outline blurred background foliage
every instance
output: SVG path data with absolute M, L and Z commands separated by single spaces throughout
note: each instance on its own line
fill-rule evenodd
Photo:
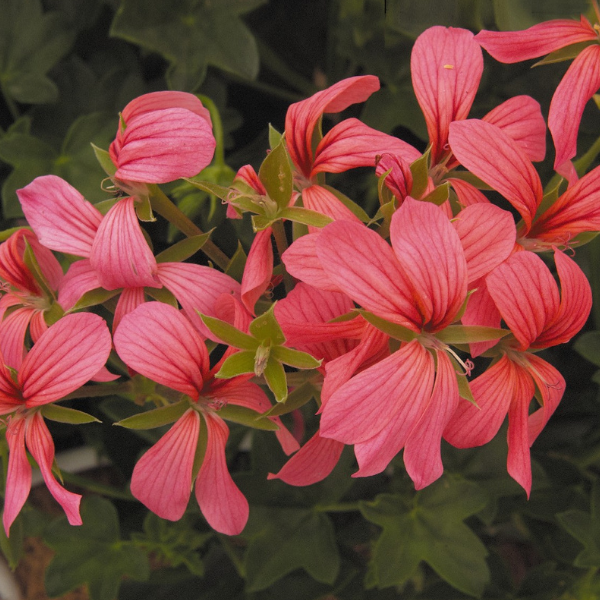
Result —
M 160 434 L 116 431 L 108 424 L 123 417 L 120 402 L 90 400 L 84 408 L 109 422 L 74 434 L 57 426 L 58 449 L 84 441 L 110 458 L 114 466 L 109 483 L 72 476 L 64 479 L 90 491 L 83 504 L 84 527 L 68 527 L 63 517 L 49 521 L 30 505 L 0 545 L 11 566 L 19 563 L 25 536 L 38 535 L 57 553 L 46 573 L 47 594 L 57 597 L 84 583 L 93 600 L 213 599 L 288 600 L 436 599 L 571 600 L 600 598 L 600 403 L 598 395 L 600 346 L 600 245 L 594 241 L 575 256 L 592 281 L 596 307 L 593 320 L 576 342 L 543 353 L 565 376 L 568 387 L 560 407 L 533 448 L 534 485 L 530 500 L 507 475 L 505 431 L 485 448 L 460 451 L 444 445 L 445 477 L 423 491 L 416 493 L 398 457 L 384 474 L 366 479 L 350 479 L 356 465 L 349 449 L 329 479 L 304 489 L 265 479 L 268 472 L 278 472 L 285 458 L 270 436 L 256 431 L 249 450 L 237 451 L 245 431 L 233 428 L 229 458 L 236 481 L 251 503 L 250 521 L 243 534 L 233 539 L 212 533 L 192 504 L 180 523 L 165 522 L 132 501 L 125 488 L 137 455 Z M 363 73 L 379 76 L 383 90 L 347 112 L 424 150 L 427 130 L 410 83 L 410 51 L 415 38 L 428 27 L 436 25 L 482 29 L 519 30 L 544 20 L 592 14 L 587 0 L 169 0 L 0 0 L 0 167 L 3 230 L 22 223 L 15 191 L 39 175 L 54 173 L 66 179 L 93 202 L 109 197 L 100 184 L 104 176 L 94 157 L 90 142 L 106 149 L 116 132 L 118 112 L 134 97 L 154 90 L 177 89 L 204 95 L 214 102 L 221 117 L 225 143 L 225 162 L 208 167 L 203 177 L 226 186 L 242 164 L 260 165 L 268 146 L 268 124 L 282 132 L 287 106 L 343 78 Z M 479 117 L 507 98 L 520 94 L 534 95 L 547 115 L 550 98 L 569 63 L 500 65 L 486 55 L 483 80 L 470 116 Z M 228 223 L 221 202 L 186 184 L 172 184 L 165 189 L 204 230 L 217 228 L 212 237 L 231 257 L 240 237 L 247 252 L 252 233 L 248 222 Z M 377 200 L 376 179 L 371 171 L 359 169 L 330 180 L 373 215 Z M 592 102 L 583 115 L 577 156 L 584 155 L 600 136 L 598 109 Z M 178 233 L 160 223 L 148 225 L 155 245 L 170 245 Z M 304 407 L 308 434 L 316 428 L 313 403 Z M 550 181 L 552 151 L 539 167 L 543 182 Z M 592 150 L 589 168 L 598 164 Z

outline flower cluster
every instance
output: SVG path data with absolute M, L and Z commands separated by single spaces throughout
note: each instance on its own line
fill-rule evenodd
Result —
M 418 37 L 410 65 L 414 88 L 427 125 L 429 144 L 425 153 L 354 118 L 343 119 L 323 135 L 322 117 L 364 101 L 379 89 L 379 79 L 368 75 L 348 78 L 288 108 L 284 134 L 272 136 L 272 147 L 258 171 L 246 164 L 226 189 L 196 176 L 211 163 L 215 146 L 210 113 L 195 96 L 181 92 L 156 92 L 137 98 L 124 108 L 110 149 L 96 152 L 112 183 L 113 198 L 94 206 L 66 181 L 50 175 L 37 178 L 17 193 L 29 227 L 18 229 L 0 245 L 0 404 L 10 451 L 3 522 L 7 534 L 32 487 L 28 450 L 39 466 L 46 484 L 73 524 L 80 524 L 79 496 L 61 486 L 52 473 L 54 446 L 44 418 L 75 424 L 93 421 L 92 416 L 56 403 L 85 395 L 121 394 L 125 403 L 142 388 L 144 405 L 119 425 L 139 429 L 173 425 L 136 463 L 130 492 L 159 517 L 177 521 L 187 509 L 192 487 L 203 516 L 217 532 L 240 534 L 248 519 L 248 502 L 229 473 L 225 452 L 229 431 L 226 421 L 272 431 L 289 460 L 271 477 L 293 485 L 308 485 L 328 477 L 346 445 L 353 446 L 360 478 L 383 472 L 402 449 L 405 468 L 418 490 L 442 476 L 441 439 L 458 448 L 480 446 L 495 437 L 508 414 L 508 471 L 529 496 L 532 484 L 530 448 L 561 401 L 566 384 L 559 371 L 535 352 L 568 341 L 582 328 L 591 310 L 592 296 L 587 278 L 569 253 L 600 230 L 600 166 L 579 179 L 570 161 L 575 155 L 578 121 L 586 101 L 600 85 L 598 30 L 584 21 L 546 23 L 525 32 L 494 33 L 432 27 Z M 544 159 L 546 127 L 538 102 L 527 95 L 509 99 L 481 119 L 468 118 L 483 71 L 483 47 L 501 61 L 522 60 L 588 41 L 556 92 L 548 120 L 556 149 L 555 169 L 569 181 L 546 195 L 533 162 Z M 228 218 L 240 218 L 249 212 L 256 234 L 238 281 L 228 273 L 232 262 L 169 199 L 157 185 L 183 178 L 226 201 Z M 379 210 L 373 216 L 326 182 L 326 173 L 341 173 L 357 167 L 370 168 L 379 180 Z M 154 211 L 180 228 L 189 238 L 155 255 L 139 220 L 154 220 Z M 305 381 L 310 383 L 321 425 L 309 440 L 304 442 L 300 401 L 287 402 Z M 503 197 L 511 210 L 500 208 L 488 198 L 490 188 Z M 214 264 L 184 262 L 201 249 Z M 291 414 L 293 434 L 280 418 Z

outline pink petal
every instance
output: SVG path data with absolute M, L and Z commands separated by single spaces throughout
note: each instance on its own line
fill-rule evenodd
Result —
M 121 293 L 118 300 L 113 320 L 112 329 L 112 333 L 115 333 L 123 317 L 145 302 L 144 288 L 138 287 L 134 287 L 130 288 L 125 288 Z
M 210 267 L 187 263 L 160 263 L 158 267 L 158 272 L 161 283 L 172 292 L 182 307 L 186 316 L 203 336 L 218 341 L 203 323 L 198 313 L 210 316 L 216 317 L 219 303 L 223 294 L 231 295 L 239 299 L 241 290 L 240 284 L 229 276 Z
M 263 195 L 267 195 L 267 192 L 263 184 L 260 180 L 254 168 L 250 165 L 243 165 L 237 172 L 234 178 L 234 184 L 236 180 L 240 180 L 255 190 L 258 194 Z
M 447 149 L 447 145 L 449 126 L 452 121 L 466 119 L 476 94 L 483 70 L 483 55 L 472 33 L 467 30 L 437 26 L 428 29 L 418 37 L 413 47 L 411 58 L 411 70 L 413 85 L 417 99 L 424 114 L 432 148 L 431 156 L 432 164 L 436 164 Z
M 257 233 L 253 241 L 244 270 L 241 287 L 241 291 L 242 301 L 250 313 L 254 313 L 254 307 L 256 302 L 269 286 L 271 280 L 273 268 L 273 253 L 271 237 L 272 235 L 272 229 L 269 227 Z
M 4 501 L 3 522 L 6 535 L 9 536 L 9 529 L 25 503 L 31 489 L 32 469 L 27 459 L 25 447 L 25 432 L 26 420 L 15 415 L 11 420 L 6 431 L 6 439 L 9 449 L 9 458 Z
M 82 297 L 87 292 L 101 287 L 97 272 L 92 266 L 89 259 L 85 259 L 74 262 L 69 268 L 61 282 L 59 290 L 58 302 L 65 311 L 71 310 L 74 306 Z
M 63 277 L 63 271 L 60 264 L 52 252 L 45 247 L 41 245 L 34 233 L 27 230 L 22 230 L 26 239 L 34 254 L 42 273 L 52 291 L 58 289 L 60 282 Z
M 121 358 L 130 368 L 155 381 L 185 394 L 197 401 L 209 368 L 208 352 L 202 340 L 186 318 L 176 309 L 169 305 L 157 302 L 150 302 L 139 305 L 134 311 L 124 315 L 114 337 L 115 349 Z
M 39 339 L 29 352 L 22 365 L 19 375 L 19 380 L 27 407 L 37 406 L 58 400 L 77 389 L 92 378 L 107 361 L 111 348 L 111 337 L 105 321 L 97 315 L 89 313 L 79 313 L 65 316 L 47 330 Z
M 581 21 L 569 20 L 553 20 L 537 24 L 523 31 L 502 32 L 482 31 L 476 35 L 475 39 L 486 51 L 498 61 L 506 63 L 513 63 L 540 57 L 572 44 L 596 39 L 597 34 L 585 17 L 581 17 Z
M 437 351 L 437 370 L 435 382 L 431 398 L 420 419 L 411 431 L 404 450 L 404 462 L 408 473 L 414 483 L 417 490 L 427 486 L 443 475 L 443 466 L 441 456 L 441 445 L 442 435 L 459 402 L 459 394 L 455 371 L 446 353 L 442 351 Z
M 134 197 L 120 199 L 110 210 L 104 218 L 99 228 L 91 250 L 90 259 L 91 266 L 95 269 L 102 287 L 107 290 L 112 290 L 124 287 L 162 287 L 157 277 L 157 265 L 153 254 L 141 230 L 134 208 Z
M 22 402 L 20 391 L 11 376 L 11 373 L 5 365 L 5 360 L 0 352 L 0 415 L 4 415 L 15 411 L 15 409 L 23 405 L 23 400 Z
M 41 336 L 48 328 L 44 318 L 44 311 L 37 310 L 33 314 L 29 326 L 29 332 L 32 340 L 35 344 Z
M 495 108 L 483 117 L 484 121 L 494 124 L 505 132 L 520 146 L 532 162 L 544 161 L 546 149 L 546 125 L 539 103 L 528 95 L 521 95 L 509 99 Z
M 539 256 L 527 251 L 516 253 L 489 274 L 486 281 L 488 290 L 504 320 L 521 345 L 521 349 L 526 349 L 537 340 L 540 335 L 555 318 L 559 309 L 560 300 L 557 285 L 549 270 Z
M 210 112 L 204 107 L 199 99 L 194 94 L 178 91 L 159 91 L 142 95 L 129 102 L 122 111 L 122 119 L 127 123 L 130 119 L 145 113 L 160 110 L 172 108 L 178 108 L 185 109 L 192 112 L 205 119 L 209 125 L 211 123 Z
M 600 87 L 600 46 L 595 44 L 586 48 L 576 57 L 558 86 L 552 99 L 548 117 L 548 125 L 553 137 L 556 150 L 554 167 L 558 171 L 563 165 L 577 154 L 577 137 L 582 116 L 585 106 Z
M 381 317 L 417 331 L 421 322 L 421 318 L 415 306 L 407 277 L 401 269 L 392 249 L 379 235 L 362 224 L 346 221 L 337 221 L 324 228 L 316 241 L 317 255 L 328 276 L 340 289 L 363 307 Z
M 490 202 L 486 196 L 478 189 L 468 182 L 455 178 L 448 178 L 447 181 L 449 181 L 453 189 L 457 196 L 459 204 L 465 207 L 480 203 L 489 204 Z
M 197 411 L 190 409 L 175 422 L 166 434 L 143 455 L 134 468 L 131 483 L 131 493 L 150 510 L 162 518 L 175 521 L 182 517 L 187 507 L 191 492 L 193 463 L 200 430 L 200 417 Z
M 205 456 L 195 486 L 195 492 L 198 503 L 203 514 L 210 526 L 217 531 L 229 535 L 236 535 L 242 532 L 248 519 L 249 509 L 247 500 L 235 484 L 229 473 L 225 458 L 225 448 L 229 431 L 223 420 L 207 411 L 204 415 L 206 423 L 208 436 Z
M 508 435 L 508 451 L 507 468 L 509 475 L 519 483 L 525 490 L 529 498 L 532 480 L 528 430 L 528 419 L 529 405 L 534 393 L 534 386 L 531 377 L 525 369 L 519 365 L 515 365 L 516 379 L 514 389 L 514 395 L 510 405 L 508 414 L 509 420 Z
M 385 172 L 390 171 L 385 179 L 385 184 L 397 199 L 401 201 L 412 191 L 413 179 L 409 164 L 405 159 L 400 156 L 384 153 L 381 156 L 376 166 L 376 173 L 377 177 L 381 177 Z
M 422 317 L 421 322 L 427 325 L 429 332 L 444 328 L 452 322 L 466 297 L 467 287 L 467 265 L 459 236 L 447 218 L 437 206 L 427 202 L 421 202 L 407 197 L 402 205 L 393 215 L 390 228 L 390 237 L 396 258 L 405 276 L 404 278 L 412 292 L 413 299 Z
M 35 234 L 27 230 L 22 229 L 12 234 L 4 243 L 0 244 L 0 278 L 21 292 L 28 292 L 35 296 L 40 296 L 42 292 L 38 284 L 27 267 L 25 265 L 23 256 L 25 251 L 25 242 L 30 242 L 35 239 Z
M 523 218 L 528 230 L 543 195 L 540 179 L 531 162 L 522 149 L 504 132 L 493 124 L 478 120 L 472 119 L 467 121 L 451 123 L 449 141 L 453 152 L 462 165 L 499 192 L 513 205 Z
M 320 185 L 312 185 L 302 190 L 302 199 L 304 207 L 330 217 L 335 220 L 344 220 L 360 222 L 360 219 L 331 192 L 327 188 Z M 319 231 L 315 228 L 310 228 L 312 232 Z
M 452 222 L 459 236 L 463 248 L 468 269 L 468 280 L 469 284 L 486 275 L 505 260 L 512 252 L 516 239 L 516 229 L 512 214 L 492 204 L 474 204 L 462 210 Z
M 421 404 L 420 399 L 425 396 L 429 398 L 433 381 L 433 359 L 418 341 L 414 340 L 390 356 L 356 375 L 332 394 L 324 408 L 321 420 L 321 435 L 348 444 L 357 444 L 368 440 L 382 431 L 388 429 L 401 418 L 403 423 L 402 432 L 396 432 L 396 438 L 405 439 L 420 415 Z
M 421 156 L 420 152 L 409 144 L 399 139 L 371 128 L 355 118 L 349 118 L 334 126 L 322 139 L 316 149 L 311 178 L 320 172 L 335 173 L 340 173 L 356 167 L 376 167 L 376 157 L 384 153 L 399 154 L 407 163 L 412 163 Z
M 466 448 L 480 446 L 489 442 L 496 434 L 504 421 L 514 394 L 516 378 L 516 365 L 504 354 L 500 360 L 487 369 L 484 373 L 470 382 L 470 388 L 477 405 L 477 407 L 465 400 L 460 400 L 457 409 L 447 425 L 443 433 L 444 439 L 457 448 Z
M 64 180 L 54 175 L 48 175 L 37 178 L 31 183 L 17 192 L 25 216 L 29 224 L 35 232 L 41 244 L 50 249 L 89 258 L 97 230 L 102 220 L 102 214 L 74 188 Z
M 68 491 L 59 484 L 52 473 L 52 468 L 55 453 L 53 440 L 41 414 L 37 411 L 27 419 L 26 442 L 27 447 L 39 466 L 41 473 L 48 489 L 52 495 L 65 511 L 69 524 L 74 525 L 81 525 L 82 521 L 79 512 L 79 508 L 82 496 Z
M 318 92 L 309 98 L 291 105 L 286 114 L 285 131 L 288 150 L 293 162 L 305 177 L 310 177 L 313 158 L 311 145 L 314 129 L 321 116 L 325 113 L 337 113 L 345 110 L 348 106 L 367 100 L 372 93 L 378 90 L 380 86 L 378 78 L 371 75 L 347 78 L 334 84 L 325 90 Z
M 8 366 L 14 369 L 19 370 L 26 352 L 25 345 L 25 336 L 31 319 L 36 310 L 31 308 L 18 308 L 7 316 L 0 324 L 0 351 L 4 358 L 4 363 Z
M 269 474 L 268 479 L 280 479 L 289 485 L 298 486 L 312 485 L 326 478 L 332 471 L 337 464 L 345 445 L 333 439 L 323 438 L 318 432 L 283 466 L 277 474 Z

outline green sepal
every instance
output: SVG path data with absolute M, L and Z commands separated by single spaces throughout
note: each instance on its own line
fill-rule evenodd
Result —
M 275 317 L 274 312 L 275 303 L 267 311 L 252 321 L 249 326 L 249 331 L 255 338 L 261 342 L 267 342 L 273 345 L 279 345 L 285 343 L 286 339 Z
M 432 203 L 438 206 L 444 203 L 449 197 L 450 186 L 449 182 L 444 182 L 433 190 L 420 200 Z
M 261 214 L 264 212 L 264 207 L 261 203 L 261 201 L 264 197 L 257 194 L 251 195 L 235 195 L 233 192 L 228 203 L 243 212 L 247 212 Z
M 65 312 L 61 306 L 57 302 L 53 302 L 50 308 L 43 313 L 44 319 L 47 325 L 50 326 L 57 322 L 64 316 Z
M 26 238 L 25 241 L 25 249 L 23 258 L 25 265 L 33 277 L 44 293 L 47 298 L 55 298 L 55 295 L 44 275 L 41 269 L 33 251 Z
M 119 201 L 120 197 L 113 197 L 99 202 L 93 205 L 102 215 L 106 215 L 113 206 Z
M 395 196 L 389 188 L 385 183 L 386 178 L 392 171 L 391 167 L 378 178 L 378 196 L 381 207 L 395 200 Z
M 287 378 L 282 364 L 272 357 L 269 357 L 265 366 L 263 375 L 269 388 L 273 393 L 277 402 L 283 402 L 286 400 L 288 391 L 287 386 Z
M 194 255 L 198 251 L 199 251 L 208 240 L 214 228 L 209 231 L 209 232 L 184 239 L 156 255 L 156 263 L 175 262 L 182 262 Z
M 260 214 L 256 214 L 251 217 L 253 231 L 256 232 L 262 231 L 268 227 L 270 227 L 273 223 L 279 219 L 279 217 L 271 216 L 265 216 Z M 254 210 L 256 210 L 256 205 Z
M 85 293 L 68 312 L 73 312 L 104 303 L 118 294 L 122 291 L 121 289 L 111 290 L 106 290 L 102 288 L 96 288 Z
M 259 179 L 265 188 L 270 199 L 272 199 L 280 210 L 286 208 L 289 204 L 291 199 L 293 188 L 293 175 L 288 154 L 287 153 L 284 142 L 282 140 L 266 157 L 262 163 L 258 175 Z
M 200 425 L 197 445 L 195 452 L 192 470 L 192 481 L 194 481 L 198 474 L 202 465 L 206 451 L 208 439 L 208 433 L 206 424 L 203 417 L 200 420 Z
M 0 243 L 5 241 L 13 234 L 22 229 L 32 230 L 31 229 L 30 227 L 14 227 L 1 231 L 0 232 Z
M 177 403 L 155 409 L 137 414 L 115 423 L 114 425 L 131 429 L 151 429 L 172 423 L 181 417 L 190 407 L 189 401 L 185 399 Z
M 271 150 L 275 149 L 282 141 L 283 135 L 273 127 L 271 123 L 269 123 L 268 128 L 269 142 L 269 146 Z
M 451 362 L 454 369 L 458 387 L 459 396 L 479 408 L 472 394 L 467 377 L 463 372 L 457 360 L 451 355 L 447 354 Z
M 271 356 L 280 362 L 299 369 L 313 369 L 317 368 L 321 365 L 322 361 L 316 359 L 308 353 L 282 346 L 275 346 L 271 348 L 270 356 Z
M 134 203 L 136 214 L 139 220 L 143 222 L 155 222 L 156 218 L 153 213 L 152 209 L 149 195 L 142 195 L 136 197 L 136 201 Z
M 307 381 L 289 393 L 285 401 L 275 405 L 263 414 L 264 417 L 279 416 L 290 413 L 308 403 L 312 398 L 316 398 L 318 393 L 314 386 L 309 382 Z
M 536 67 L 542 65 L 556 63 L 576 58 L 586 47 L 596 42 L 590 40 L 569 45 L 553 52 L 549 54 L 542 59 L 533 64 L 532 67 Z
M 431 150 L 431 146 L 429 146 L 424 154 L 410 165 L 410 170 L 413 178 L 413 182 L 411 190 L 411 196 L 415 198 L 420 198 L 425 192 L 428 186 L 429 176 L 429 162 Z
M 413 340 L 417 337 L 418 333 L 398 324 L 392 323 L 369 312 L 362 310 L 357 311 L 370 323 L 383 332 L 400 341 L 409 342 Z
M 494 189 L 472 173 L 467 171 L 457 171 L 453 170 L 451 176 L 452 178 L 461 180 L 469 183 L 479 190 L 485 190 L 490 191 Z
M 544 189 L 544 195 L 536 211 L 535 219 L 540 216 L 554 204 L 559 197 L 560 189 L 564 181 L 562 178 L 558 178 L 547 184 L 551 187 Z
M 279 217 L 310 226 L 322 228 L 334 221 L 330 217 L 306 208 L 293 206 L 285 208 L 279 213 Z
M 116 165 L 113 162 L 108 151 L 102 149 L 95 145 L 96 144 L 91 143 L 92 148 L 98 162 L 106 174 L 111 178 L 115 176 L 117 169 Z
M 582 232 L 574 237 L 569 243 L 568 245 L 574 247 L 579 248 L 591 242 L 597 237 L 599 232 Z
M 449 344 L 467 344 L 471 343 L 491 341 L 500 339 L 510 333 L 510 331 L 498 328 L 479 326 L 451 325 L 436 333 L 435 337 L 444 343 Z
M 218 185 L 214 183 L 200 179 L 199 180 L 198 176 L 191 178 L 182 178 L 186 181 L 195 187 L 219 198 L 222 200 L 226 201 L 230 192 L 230 188 Z
M 326 189 L 330 192 L 356 216 L 363 222 L 365 223 L 369 222 L 370 218 L 361 206 L 339 191 L 332 187 L 328 185 L 322 185 L 322 187 Z
M 279 426 L 275 423 L 267 418 L 263 418 L 261 414 L 247 407 L 231 404 L 230 403 L 218 410 L 218 415 L 223 419 L 251 427 L 257 429 L 272 431 L 279 431 Z
M 225 270 L 225 273 L 240 283 L 242 280 L 244 271 L 247 260 L 247 256 L 240 242 L 238 240 L 238 246 Z
M 176 298 L 171 291 L 164 287 L 162 288 L 145 288 L 145 293 L 152 298 L 158 301 L 172 306 L 178 309 L 178 302 Z
M 51 403 L 41 407 L 40 411 L 43 416 L 48 419 L 57 422 L 71 424 L 85 424 L 95 422 L 101 422 L 98 418 L 81 411 Z
M 254 373 L 255 361 L 255 350 L 245 350 L 233 354 L 224 361 L 219 371 L 215 376 L 217 378 L 229 379 L 247 373 Z
M 251 350 L 255 351 L 259 345 L 256 339 L 249 335 L 243 332 L 226 322 L 219 319 L 198 313 L 206 326 L 214 335 L 228 345 L 246 350 Z

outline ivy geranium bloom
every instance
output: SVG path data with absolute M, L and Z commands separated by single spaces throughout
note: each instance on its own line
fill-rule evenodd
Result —
M 559 404 L 565 388 L 564 379 L 554 367 L 528 350 L 542 349 L 567 342 L 582 328 L 591 310 L 592 298 L 591 289 L 585 276 L 575 262 L 556 249 L 554 255 L 562 292 L 540 257 L 530 252 L 516 252 L 486 277 L 487 290 L 513 335 L 501 340 L 496 347 L 497 361 L 470 384 L 477 406 L 462 402 L 444 430 L 444 438 L 459 448 L 478 446 L 486 443 L 494 437 L 508 412 L 508 472 L 529 494 L 531 487 L 531 466 L 529 449 Z M 542 407 L 529 415 L 529 407 L 535 393 Z
M 581 16 L 580 21 L 559 19 L 541 23 L 522 31 L 503 32 L 481 31 L 474 39 L 497 60 L 506 63 L 514 63 L 540 57 L 578 43 L 590 43 L 577 56 L 567 71 L 553 95 L 548 116 L 548 125 L 551 132 L 556 150 L 554 169 L 572 182 L 578 178 L 570 161 L 577 153 L 577 135 L 584 107 L 600 87 L 600 41 L 598 32 L 585 17 Z M 595 3 L 596 14 L 599 20 L 598 7 Z
M 111 349 L 111 337 L 106 324 L 102 318 L 93 314 L 82 313 L 66 316 L 50 327 L 41 335 L 18 368 L 18 373 L 14 379 L 11 372 L 5 365 L 3 357 L 0 352 L 0 414 L 7 415 L 6 439 L 9 447 L 9 458 L 3 521 L 7 536 L 11 525 L 25 503 L 31 487 L 31 469 L 26 454 L 27 448 L 39 466 L 44 480 L 51 494 L 64 509 L 70 524 L 82 524 L 79 512 L 80 495 L 65 490 L 56 480 L 52 472 L 54 457 L 54 444 L 43 418 L 44 406 L 62 399 L 95 376 L 105 364 Z

